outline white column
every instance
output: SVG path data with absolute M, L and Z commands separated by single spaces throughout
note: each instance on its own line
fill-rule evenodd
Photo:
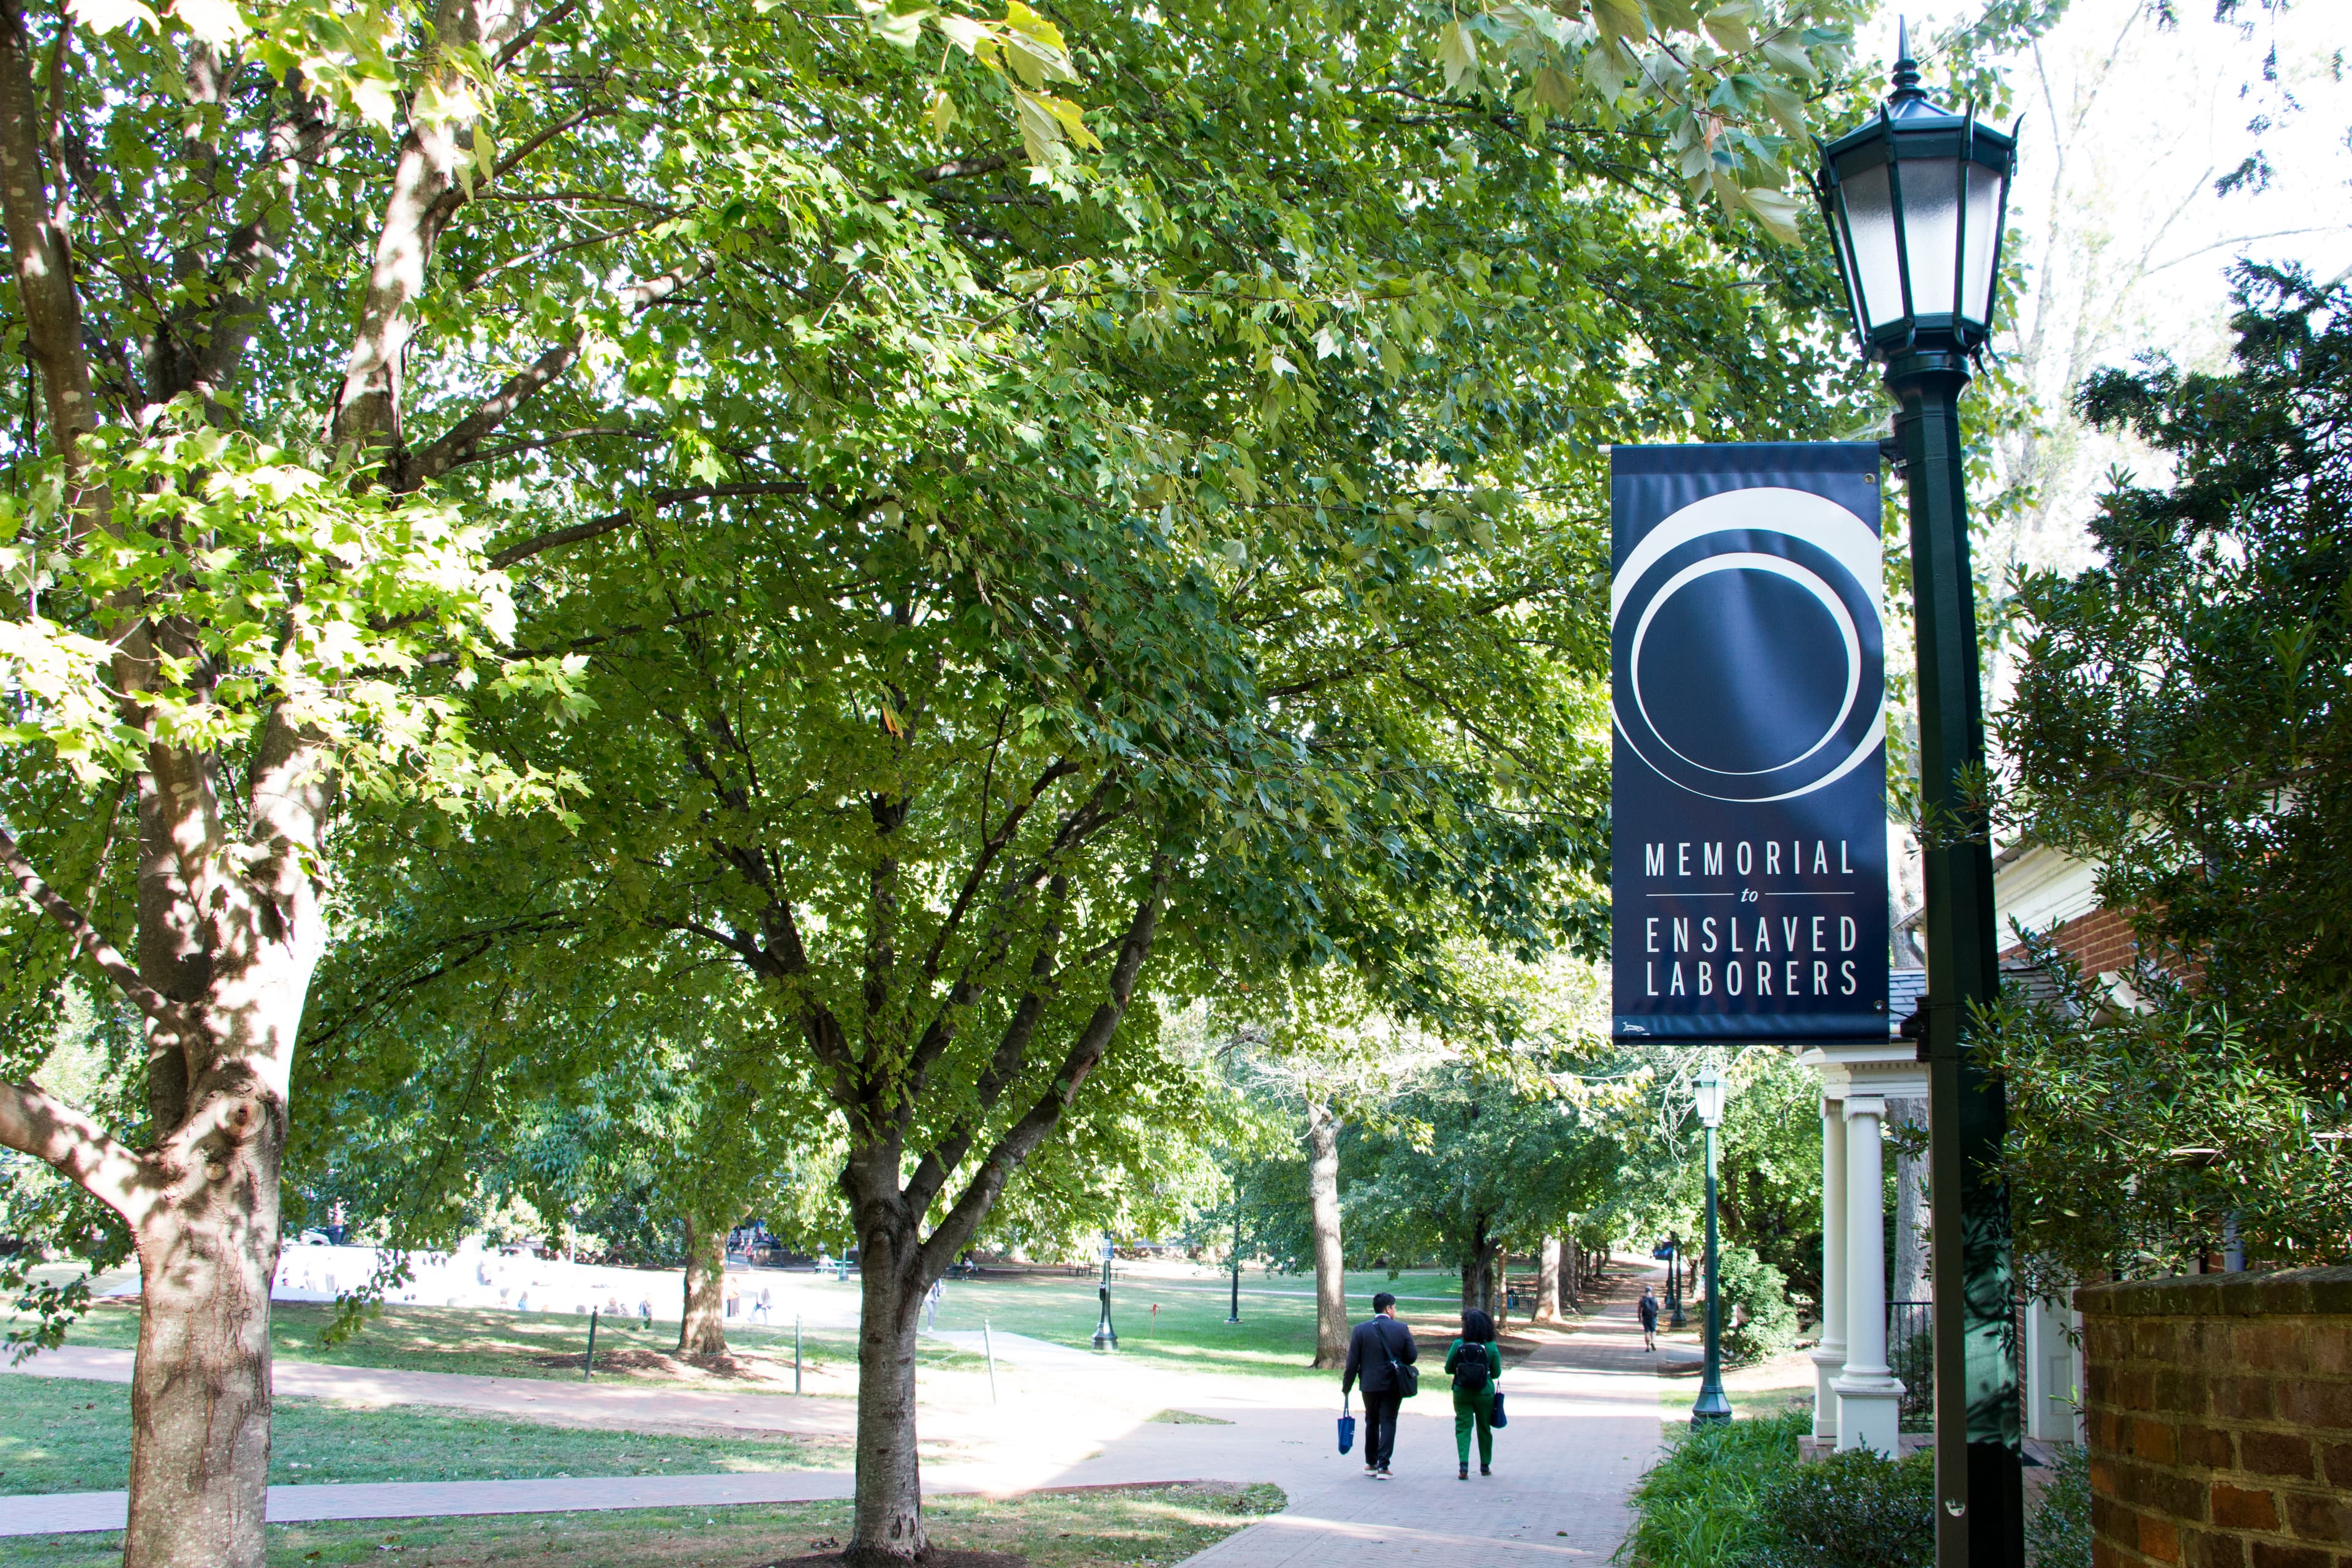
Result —
M 1882 1137 L 1885 1103 L 1879 1096 L 1851 1093 L 1844 1100 L 1847 1209 L 1847 1305 L 1845 1367 L 1832 1384 L 1838 1398 L 1837 1445 L 1840 1450 L 1868 1447 L 1892 1457 L 1897 1450 L 1902 1385 L 1891 1376 L 1886 1362 L 1883 1163 Z
M 1847 1352 L 1847 1190 L 1846 1130 L 1841 1101 L 1824 1097 L 1822 1102 L 1822 1338 L 1811 1357 L 1816 1368 L 1816 1395 L 1812 1431 L 1816 1439 L 1832 1440 L 1838 1435 L 1837 1397 L 1832 1385 L 1844 1368 Z

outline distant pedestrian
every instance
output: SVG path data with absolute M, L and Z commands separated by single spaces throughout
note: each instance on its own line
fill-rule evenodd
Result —
M 739 1289 L 730 1284 L 725 1294 L 723 1314 L 725 1318 L 731 1320 L 737 1316 L 740 1309 L 740 1298 Z
M 649 1298 L 641 1298 L 637 1311 L 642 1324 L 650 1325 L 652 1319 L 652 1310 Z
M 1493 1443 L 1491 1425 L 1496 1395 L 1496 1384 L 1503 1366 L 1492 1321 L 1486 1311 L 1472 1308 L 1462 1314 L 1462 1334 L 1448 1350 L 1444 1368 L 1452 1378 L 1459 1479 L 1469 1479 L 1468 1459 L 1474 1429 L 1477 1444 L 1481 1477 L 1491 1475 Z
M 1342 1376 L 1343 1401 L 1349 1389 L 1360 1384 L 1365 1413 L 1365 1458 L 1368 1477 L 1389 1479 L 1397 1423 L 1402 1399 L 1417 1392 L 1417 1349 L 1411 1331 L 1394 1314 L 1395 1296 L 1383 1290 L 1373 1297 L 1374 1317 L 1354 1328 Z
M 943 1299 L 943 1281 L 935 1279 L 928 1290 L 925 1300 L 927 1316 L 926 1331 L 935 1331 L 938 1311 Z
M 753 1321 L 764 1323 L 769 1321 L 772 1304 L 772 1293 L 768 1289 L 763 1287 L 755 1300 L 752 1310 Z
M 1637 1305 L 1637 1312 L 1643 1335 L 1645 1350 L 1653 1352 L 1656 1350 L 1655 1335 L 1660 1313 L 1660 1305 L 1652 1287 L 1645 1285 Z

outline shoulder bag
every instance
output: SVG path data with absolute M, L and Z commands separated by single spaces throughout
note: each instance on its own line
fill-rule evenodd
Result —
M 1417 1395 L 1419 1387 L 1419 1372 L 1416 1364 L 1398 1362 L 1383 1331 L 1376 1328 L 1374 1331 L 1380 1339 L 1401 1398 L 1410 1398 Z

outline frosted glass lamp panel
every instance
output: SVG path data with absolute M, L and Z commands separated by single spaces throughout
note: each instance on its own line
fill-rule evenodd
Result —
M 1914 310 L 1920 315 L 1960 314 L 1956 270 L 1959 236 L 1959 161 L 1935 159 L 1905 163 L 1901 174 L 1905 235 Z
M 1855 292 L 1854 272 L 1847 249 L 1842 226 L 1832 210 L 1827 226 L 1841 280 L 1857 324 L 1866 326 L 1867 318 L 1864 314 L 1859 298 Z
M 1872 330 L 1898 321 L 1906 315 L 1887 164 L 1880 164 L 1841 179 L 1840 186 L 1852 252 L 1850 262 L 1853 278 L 1860 294 L 1865 325 Z
M 1994 268 L 1999 243 L 2004 177 L 1979 163 L 1969 164 L 1966 206 L 1967 237 L 1962 259 L 1960 314 L 1981 327 L 1990 327 L 1995 285 Z

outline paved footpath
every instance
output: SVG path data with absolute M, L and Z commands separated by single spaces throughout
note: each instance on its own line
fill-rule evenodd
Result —
M 1290 1497 L 1287 1509 L 1188 1561 L 1200 1568 L 1370 1568 L 1442 1563 L 1510 1568 L 1606 1562 L 1631 1524 L 1626 1494 L 1659 1452 L 1659 1384 L 1624 1303 L 1612 1308 L 1507 1370 L 1501 1380 L 1511 1424 L 1496 1436 L 1495 1475 L 1471 1480 L 1456 1479 L 1450 1392 L 1439 1370 L 1444 1340 L 1424 1344 L 1423 1394 L 1406 1404 L 1397 1439 L 1393 1480 L 1366 1479 L 1360 1454 L 1337 1455 L 1333 1421 L 1338 1406 L 1255 1410 L 1205 1400 L 1185 1409 L 1234 1420 L 1233 1428 L 1181 1425 L 1156 1427 L 1066 1471 L 1067 1482 L 1126 1479 L 1134 1471 L 1277 1482 Z
M 1494 1477 L 1455 1479 L 1450 1396 L 1438 1366 L 1445 1339 L 1425 1332 L 1423 1394 L 1405 1405 L 1392 1481 L 1366 1480 L 1360 1456 L 1335 1452 L 1336 1379 L 1206 1379 L 1155 1373 L 1011 1335 L 996 1336 L 999 1359 L 1050 1374 L 1043 1384 L 1014 1376 L 1001 1406 L 924 1409 L 924 1434 L 960 1441 L 955 1461 L 924 1464 L 925 1491 L 990 1493 L 1203 1480 L 1276 1483 L 1289 1496 L 1288 1508 L 1191 1560 L 1203 1568 L 1367 1568 L 1454 1563 L 1500 1568 L 1605 1561 L 1625 1533 L 1627 1493 L 1660 1445 L 1659 1382 L 1621 1300 L 1505 1372 L 1511 1425 L 1497 1436 Z M 441 1403 L 599 1426 L 681 1426 L 829 1433 L 845 1430 L 851 1402 L 277 1363 L 277 1391 L 373 1403 Z M 752 1474 L 421 1483 L 319 1484 L 269 1488 L 268 1518 L 282 1521 L 834 1500 L 850 1494 L 848 1471 L 805 1470 Z M 122 1492 L 0 1497 L 0 1537 L 120 1529 Z M 128 1352 L 85 1351 L 37 1357 L 57 1374 L 128 1378 Z M 1144 1412 L 1176 1408 L 1223 1425 L 1148 1422 Z M 121 1355 L 121 1368 L 91 1359 Z

